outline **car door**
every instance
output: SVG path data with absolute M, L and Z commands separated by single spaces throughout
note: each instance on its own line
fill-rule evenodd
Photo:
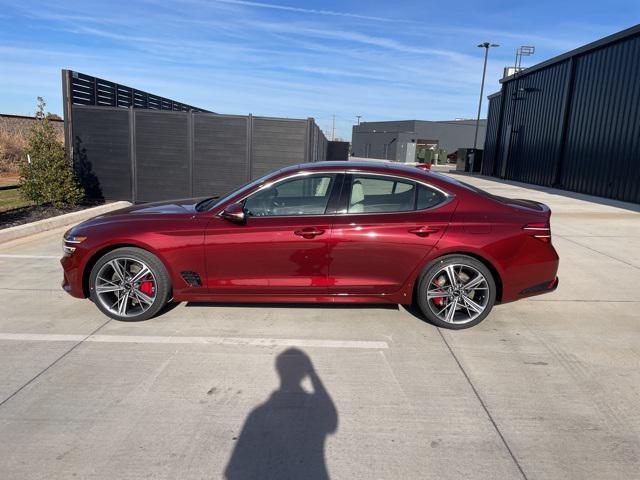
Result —
M 453 209 L 451 197 L 438 189 L 406 178 L 379 174 L 352 173 L 346 175 L 339 212 L 333 224 L 330 249 L 329 281 L 331 294 L 377 295 L 397 292 L 438 242 L 448 225 Z
M 332 218 L 327 209 L 336 207 L 331 197 L 337 198 L 343 176 L 335 173 L 319 173 L 313 174 L 295 175 L 268 185 L 247 197 L 243 202 L 246 222 L 240 226 L 217 217 L 208 228 L 205 243 L 209 294 L 232 295 L 323 295 L 327 293 L 328 264 L 327 257 Z

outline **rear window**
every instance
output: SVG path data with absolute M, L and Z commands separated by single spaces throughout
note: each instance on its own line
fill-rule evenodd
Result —
M 454 178 L 440 174 L 436 172 L 432 172 L 431 175 L 437 176 L 437 178 L 443 181 L 456 186 L 464 188 L 473 192 L 498 201 L 504 202 L 504 198 L 492 194 L 484 190 Z

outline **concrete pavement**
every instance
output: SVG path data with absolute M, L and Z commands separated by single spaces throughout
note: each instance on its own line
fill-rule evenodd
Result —
M 132 478 L 222 478 L 231 457 L 266 462 L 289 448 L 297 448 L 311 479 L 325 467 L 331 478 L 379 479 L 418 478 L 537 479 L 636 478 L 640 469 L 640 286 L 640 216 L 637 206 L 589 199 L 564 192 L 523 187 L 485 179 L 459 177 L 499 195 L 539 200 L 551 205 L 553 240 L 561 257 L 559 289 L 552 294 L 496 307 L 485 322 L 469 330 L 454 332 L 437 329 L 401 307 L 179 305 L 153 320 L 139 323 L 110 322 L 88 301 L 77 301 L 61 291 L 59 262 L 61 229 L 0 245 L 0 475 L 2 479 Z M 302 381 L 304 389 L 293 393 L 278 392 L 279 382 L 291 380 L 297 374 L 288 362 L 293 345 L 309 357 L 326 396 L 314 395 L 309 376 Z M 310 438 L 326 439 L 324 452 L 313 442 Z M 251 434 L 256 425 L 264 437 Z

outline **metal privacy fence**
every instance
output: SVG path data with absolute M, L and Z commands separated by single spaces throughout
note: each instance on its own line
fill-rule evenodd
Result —
M 185 197 L 220 195 L 264 174 L 287 165 L 326 160 L 327 139 L 312 118 L 304 120 L 218 114 L 96 77 L 64 69 L 62 75 L 65 122 L 65 145 L 89 198 L 145 202 Z
M 502 80 L 501 92 L 490 96 L 487 133 L 482 174 L 558 188 L 626 201 L 640 203 L 640 74 L 640 24 L 530 68 L 520 74 Z
M 74 165 L 89 197 L 144 202 L 186 197 L 219 195 L 273 170 L 297 163 L 321 161 L 326 158 L 327 139 L 312 118 L 305 120 L 226 115 L 200 112 L 161 111 L 141 109 L 74 105 L 72 109 L 73 127 L 73 150 Z
M 62 70 L 63 84 L 65 88 L 65 93 L 72 105 L 83 105 L 144 108 L 145 109 L 179 111 L 208 111 L 196 107 L 130 87 L 89 75 L 69 70 Z

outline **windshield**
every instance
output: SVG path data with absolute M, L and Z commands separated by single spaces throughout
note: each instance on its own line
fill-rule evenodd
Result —
M 217 206 L 221 205 L 233 197 L 247 191 L 264 182 L 268 178 L 274 174 L 270 173 L 251 182 L 237 189 L 227 193 L 221 197 L 219 196 L 215 196 L 204 200 L 197 204 L 196 209 L 199 212 L 207 211 L 217 207 Z

